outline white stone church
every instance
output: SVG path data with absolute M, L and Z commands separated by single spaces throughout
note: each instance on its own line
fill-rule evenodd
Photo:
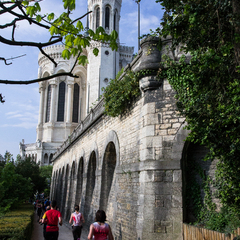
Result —
M 73 74 L 79 76 L 79 78 L 65 77 L 60 77 L 39 83 L 40 102 L 39 107 L 39 117 L 36 131 L 37 135 L 35 143 L 25 144 L 23 140 L 20 144 L 20 155 L 23 157 L 32 157 L 35 161 L 41 165 L 46 165 L 50 164 L 52 157 L 58 147 L 64 142 L 77 126 L 90 113 L 91 109 L 99 99 L 102 92 L 102 87 L 106 87 L 110 79 L 114 79 L 119 70 L 131 62 L 133 58 L 134 47 L 123 46 L 119 45 L 118 51 L 112 51 L 107 44 L 98 44 L 99 53 L 97 57 L 92 53 L 93 48 L 96 47 L 96 43 L 92 43 L 91 46 L 84 50 L 83 54 L 87 56 L 89 62 L 86 66 L 78 65 L 74 68 Z M 99 26 L 103 26 L 108 34 L 115 29 L 119 34 L 119 25 L 122 0 L 88 0 L 88 10 L 93 12 L 88 15 L 87 23 L 87 27 L 94 30 Z M 58 63 L 56 68 L 50 60 L 40 53 L 38 59 L 39 67 L 38 76 L 39 78 L 62 72 L 69 72 L 73 65 L 75 59 L 65 60 L 60 56 L 64 49 L 64 45 L 55 45 L 45 48 L 46 53 L 52 57 Z

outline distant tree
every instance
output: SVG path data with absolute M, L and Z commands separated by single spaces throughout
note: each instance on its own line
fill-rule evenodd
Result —
M 16 173 L 16 168 L 12 161 L 7 160 L 6 164 L 1 168 L 0 166 L 0 212 L 5 211 L 6 211 L 11 208 L 18 206 L 19 202 L 25 201 L 27 199 L 31 196 L 32 192 L 32 184 L 30 180 L 31 179 L 25 178 L 21 175 Z
M 28 157 L 25 159 L 18 158 L 15 164 L 16 166 L 16 173 L 20 174 L 22 176 L 26 179 L 30 179 L 33 191 L 33 193 L 40 192 L 44 191 L 44 190 L 47 186 L 46 181 L 46 177 L 40 175 L 40 169 L 39 164 L 38 164 L 29 157 Z
M 162 5 L 165 10 L 161 27 L 156 30 L 155 34 L 165 37 L 172 36 L 172 46 L 169 50 L 173 53 L 173 59 L 166 58 L 166 62 L 162 69 L 162 77 L 166 77 L 172 86 L 176 91 L 177 105 L 180 112 L 185 117 L 188 124 L 188 129 L 191 130 L 188 140 L 202 144 L 208 147 L 210 151 L 206 158 L 210 159 L 219 158 L 218 170 L 216 175 L 219 196 L 223 205 L 232 209 L 236 214 L 240 214 L 240 190 L 239 186 L 240 178 L 240 139 L 239 135 L 240 129 L 240 0 L 203 0 L 199 1 L 185 0 L 156 0 Z M 184 55 L 180 60 L 175 54 L 180 49 Z
M 51 165 L 48 165 L 44 166 L 40 166 L 40 176 L 45 178 L 46 188 L 44 190 L 44 194 L 45 196 L 49 196 L 50 192 L 51 181 L 52 173 L 53 166 Z
M 54 13 L 46 14 L 41 14 L 41 2 L 44 0 L 14 0 L 10 1 L 0 1 L 0 16 L 4 19 L 5 15 L 9 17 L 9 15 L 13 18 L 4 24 L 0 25 L 0 29 L 12 28 L 12 36 L 10 40 L 0 35 L 0 43 L 11 46 L 24 46 L 38 48 L 42 54 L 46 56 L 56 67 L 58 63 L 48 54 L 44 51 L 44 47 L 50 46 L 59 43 L 64 44 L 66 48 L 62 53 L 63 58 L 68 59 L 72 56 L 77 59 L 69 72 L 54 74 L 50 76 L 38 79 L 23 81 L 0 80 L 0 83 L 9 84 L 29 84 L 46 80 L 65 75 L 73 77 L 79 77 L 73 75 L 72 71 L 77 63 L 85 65 L 87 62 L 87 56 L 82 55 L 82 50 L 88 46 L 90 46 L 91 41 L 95 41 L 108 43 L 112 50 L 116 50 L 118 47 L 116 42 L 118 35 L 116 31 L 113 31 L 110 35 L 106 34 L 104 29 L 100 26 L 95 32 L 90 29 L 84 29 L 83 25 L 81 21 L 84 17 L 91 13 L 91 11 L 76 19 L 71 19 L 72 12 L 75 10 L 75 0 L 62 0 L 65 11 L 58 17 Z M 37 26 L 50 32 L 50 39 L 45 42 L 32 42 L 27 40 L 25 41 L 16 41 L 15 37 L 17 24 L 24 21 L 31 25 Z M 4 61 L 5 65 L 10 65 L 11 63 L 7 57 L 0 56 L 0 61 Z M 98 49 L 94 47 L 93 53 L 98 56 Z M 5 102 L 4 97 L 0 93 L 0 102 Z

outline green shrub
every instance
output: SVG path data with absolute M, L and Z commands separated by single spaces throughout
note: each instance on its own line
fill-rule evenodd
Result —
M 32 205 L 28 204 L 23 204 L 16 210 L 11 211 L 7 212 L 4 216 L 0 217 L 0 240 L 30 240 L 33 226 L 33 219 L 34 213 Z
M 115 117 L 121 115 L 127 111 L 131 105 L 132 101 L 137 98 L 140 94 L 139 83 L 138 79 L 135 74 L 131 71 L 127 71 L 123 78 L 120 80 L 118 79 L 121 75 L 123 72 L 123 68 L 116 77 L 116 78 L 111 80 L 109 85 L 105 88 L 101 89 L 104 91 L 103 95 L 105 99 L 105 104 L 104 105 L 105 109 L 105 113 L 110 116 Z

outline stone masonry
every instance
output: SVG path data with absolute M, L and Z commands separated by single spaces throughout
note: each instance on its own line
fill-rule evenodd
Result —
M 142 77 L 139 82 L 142 94 L 133 104 L 129 112 L 122 116 L 113 118 L 104 115 L 103 99 L 94 107 L 88 115 L 78 126 L 57 151 L 53 157 L 53 174 L 51 192 L 51 199 L 56 198 L 65 220 L 68 221 L 75 204 L 79 204 L 86 221 L 83 231 L 83 236 L 87 236 L 89 226 L 94 220 L 95 213 L 99 208 L 106 211 L 108 221 L 112 228 L 114 239 L 121 240 L 154 240 L 158 239 L 171 240 L 182 240 L 183 205 L 182 156 L 188 131 L 184 129 L 185 121 L 177 112 L 174 96 L 174 92 L 166 79 L 157 80 L 155 75 Z M 157 48 L 157 38 L 147 38 L 141 41 L 141 49 L 134 61 L 125 68 L 125 72 L 129 69 L 136 72 L 146 69 L 156 70 L 160 67 L 161 55 L 166 52 L 167 46 L 171 43 L 169 38 L 162 41 L 165 47 L 161 53 Z

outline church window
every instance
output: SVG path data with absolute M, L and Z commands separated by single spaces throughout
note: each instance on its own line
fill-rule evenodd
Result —
M 78 84 L 76 83 L 75 82 L 74 87 L 73 103 L 72 121 L 73 122 L 74 122 L 78 123 L 79 111 L 79 92 L 80 88 Z
M 50 163 L 53 157 L 53 154 L 51 152 L 49 159 L 49 163 Z
M 105 9 L 105 29 L 109 29 L 109 25 L 110 13 L 110 8 L 107 6 Z
M 44 158 L 44 163 L 48 163 L 48 155 L 49 154 L 45 153 Z
M 96 30 L 100 25 L 100 9 L 99 6 L 96 10 Z
M 49 122 L 50 118 L 50 113 L 51 99 L 51 85 L 48 86 L 47 95 L 47 102 L 46 111 L 46 115 L 45 122 Z
M 106 50 L 105 53 L 105 55 L 109 55 L 109 51 Z
M 65 90 L 66 86 L 65 82 L 61 82 L 59 85 L 59 91 L 58 102 L 58 106 L 57 121 L 64 121 L 64 115 L 65 99 Z
M 114 30 L 116 30 L 116 24 L 117 12 L 115 12 L 114 17 Z

